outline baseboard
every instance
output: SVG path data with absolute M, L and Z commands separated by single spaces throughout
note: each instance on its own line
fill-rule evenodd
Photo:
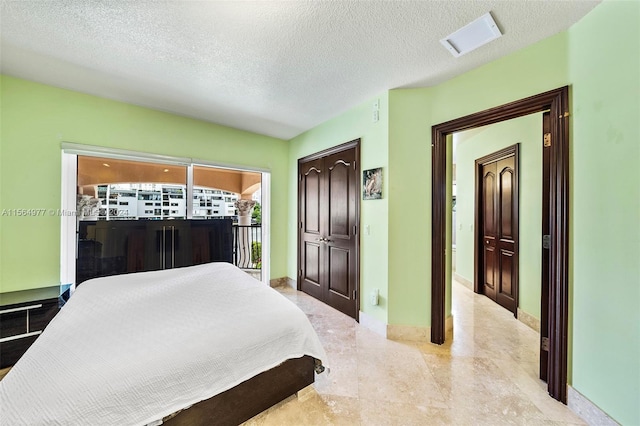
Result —
M 361 311 L 359 313 L 359 321 L 360 325 L 376 333 L 377 334 L 390 340 L 403 341 L 430 342 L 430 327 L 423 327 L 400 325 L 393 325 L 387 324 Z M 448 316 L 445 321 L 445 331 L 449 336 L 453 330 L 453 316 Z
M 387 324 L 369 315 L 362 311 L 359 311 L 359 321 L 360 325 L 364 327 L 385 338 L 387 338 Z
M 281 287 L 286 285 L 286 283 L 287 277 L 282 277 L 278 278 L 270 279 L 269 283 L 271 288 Z
M 317 393 L 313 385 L 314 384 L 310 385 L 309 385 L 302 389 L 297 392 L 296 391 L 296 396 L 299 402 L 303 402 L 307 400 Z
M 534 330 L 539 333 L 540 331 L 540 321 L 539 319 L 524 311 L 517 307 L 517 318 L 518 320 Z
M 281 277 L 279 278 L 271 279 L 270 282 L 270 286 L 273 287 L 290 287 L 297 290 L 297 286 L 296 281 L 288 277 Z
M 619 424 L 587 398 L 571 386 L 568 386 L 567 403 L 569 409 L 575 413 L 585 421 L 588 425 L 611 426 L 615 426 Z
M 468 280 L 464 277 L 454 272 L 453 275 L 453 279 L 466 287 L 472 291 L 474 291 L 474 286 L 472 281 Z
M 405 341 L 430 342 L 430 327 L 423 327 L 399 325 L 387 325 L 387 336 L 388 340 Z

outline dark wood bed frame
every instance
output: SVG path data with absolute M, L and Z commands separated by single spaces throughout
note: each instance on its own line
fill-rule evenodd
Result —
M 239 425 L 272 406 L 314 383 L 315 359 L 309 356 L 294 359 L 290 359 L 275 368 L 268 370 L 222 393 L 203 401 L 164 419 L 163 424 L 168 426 L 227 425 Z

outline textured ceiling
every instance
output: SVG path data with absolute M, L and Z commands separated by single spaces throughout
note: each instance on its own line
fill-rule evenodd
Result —
M 599 1 L 578 0 L 542 1 L 515 0 L 501 1 L 469 0 L 440 1 L 191 1 L 53 0 L 0 0 L 0 69 L 2 73 L 285 139 L 289 139 L 389 89 L 434 85 L 568 28 L 597 5 Z M 490 10 L 504 36 L 456 60 L 438 41 Z

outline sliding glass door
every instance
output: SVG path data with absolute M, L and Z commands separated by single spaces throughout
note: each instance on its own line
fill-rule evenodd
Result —
M 85 146 L 63 143 L 63 175 L 62 208 L 77 214 L 62 218 L 61 247 L 61 283 L 72 285 L 95 276 L 97 270 L 104 275 L 168 268 L 215 261 L 229 261 L 263 282 L 268 283 L 269 215 L 269 173 L 217 166 L 184 158 L 177 158 L 115 150 L 100 149 L 96 152 Z M 267 222 L 263 227 L 263 217 Z

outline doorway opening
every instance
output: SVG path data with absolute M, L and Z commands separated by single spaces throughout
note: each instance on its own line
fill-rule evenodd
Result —
M 568 87 L 564 87 L 446 122 L 432 127 L 432 266 L 431 343 L 442 344 L 445 340 L 445 323 L 447 292 L 446 277 L 447 273 L 445 252 L 447 248 L 447 177 L 448 169 L 447 154 L 453 133 L 484 126 L 539 112 L 550 111 L 548 137 L 551 142 L 549 154 L 548 216 L 550 233 L 548 238 L 549 254 L 549 287 L 546 301 L 542 299 L 541 308 L 548 308 L 541 322 L 547 324 L 548 344 L 547 388 L 550 396 L 566 404 L 567 366 L 568 288 L 568 192 L 569 188 L 568 173 L 569 162 L 568 155 L 569 134 L 568 117 Z
M 452 134 L 452 158 L 448 163 L 452 169 L 452 197 L 455 193 L 456 209 L 452 213 L 452 279 L 447 281 L 447 291 L 451 291 L 451 306 L 454 326 L 453 339 L 474 333 L 481 333 L 486 337 L 484 345 L 492 351 L 503 355 L 497 358 L 532 377 L 548 369 L 539 345 L 540 337 L 542 257 L 543 165 L 543 114 L 537 113 Z M 476 309 L 469 311 L 468 300 L 472 300 Z M 546 375 L 539 377 L 546 381 Z

